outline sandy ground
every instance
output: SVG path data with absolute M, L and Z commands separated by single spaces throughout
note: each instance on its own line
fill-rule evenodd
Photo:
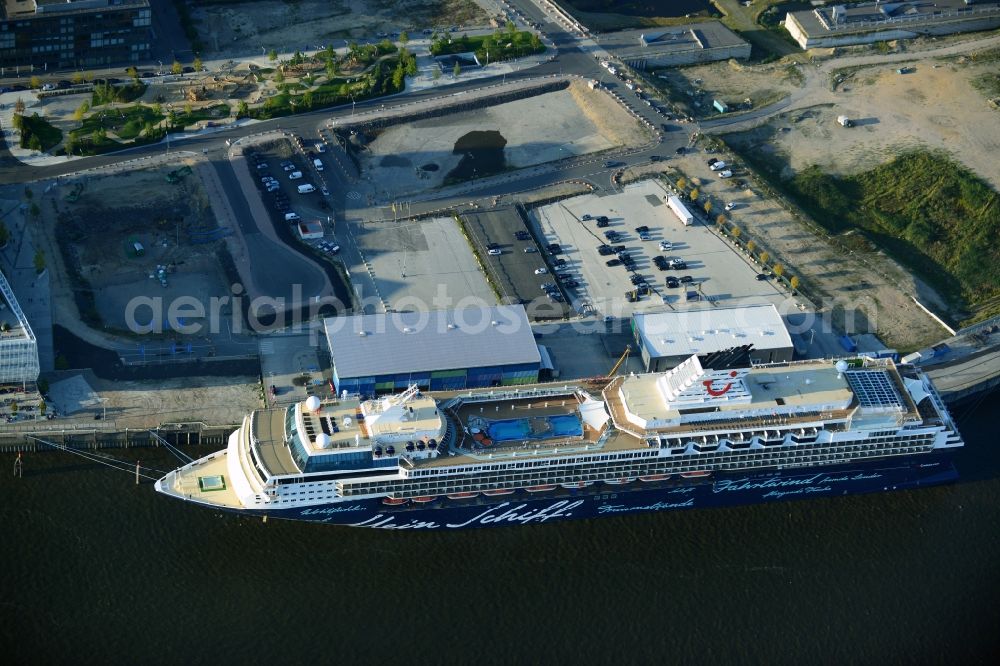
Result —
M 708 199 L 713 203 L 713 219 L 722 211 L 726 203 L 733 202 L 738 206 L 725 216 L 741 227 L 744 239 L 751 239 L 771 254 L 771 264 L 780 263 L 787 268 L 787 274 L 798 276 L 817 310 L 829 317 L 832 329 L 854 333 L 870 332 L 878 335 L 888 346 L 908 351 L 942 339 L 948 333 L 913 302 L 912 297 L 917 297 L 930 308 L 941 311 L 946 307 L 937 295 L 884 255 L 874 253 L 863 258 L 845 254 L 825 239 L 793 219 L 787 211 L 775 202 L 764 198 L 754 191 L 735 188 L 736 177 L 726 180 L 717 178 L 705 163 L 709 153 L 698 151 L 671 161 L 680 174 L 699 188 L 701 201 Z M 732 157 L 720 155 L 729 162 Z
M 665 68 L 651 73 L 650 80 L 656 84 L 669 87 L 683 100 L 692 116 L 701 117 L 711 117 L 717 115 L 712 106 L 713 100 L 720 99 L 729 104 L 741 103 L 748 97 L 756 108 L 772 103 L 787 95 L 800 85 L 801 79 L 786 70 L 787 65 L 775 64 L 751 66 L 736 60 L 731 60 L 701 65 L 677 68 Z
M 382 133 L 370 146 L 362 165 L 374 182 L 386 184 L 387 197 L 436 188 L 442 185 L 448 173 L 459 163 L 461 156 L 452 153 L 456 141 L 470 131 L 498 130 L 506 140 L 505 154 L 508 167 L 520 168 L 644 141 L 645 137 L 635 122 L 605 93 L 589 90 L 583 83 L 574 83 L 566 90 L 549 93 L 488 108 L 395 126 Z M 416 168 L 429 164 L 438 164 L 438 171 L 423 171 Z M 523 118 L 533 118 L 533 123 L 524 123 Z
M 249 47 L 268 50 L 273 48 L 283 52 L 321 48 L 335 39 L 375 38 L 379 32 L 418 31 L 422 29 L 458 25 L 486 26 L 487 17 L 474 0 L 299 0 L 295 2 L 252 2 L 200 5 L 192 12 L 194 19 L 200 20 L 199 33 L 211 56 L 245 53 Z
M 93 378 L 87 379 L 106 402 L 108 421 L 113 419 L 117 428 L 133 428 L 152 427 L 167 423 L 190 422 L 204 422 L 211 425 L 239 424 L 247 413 L 262 406 L 259 379 L 252 377 L 186 377 L 151 381 L 110 381 Z

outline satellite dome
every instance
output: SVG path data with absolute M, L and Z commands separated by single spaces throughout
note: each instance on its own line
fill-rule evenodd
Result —
M 331 444 L 331 440 L 330 436 L 325 433 L 320 433 L 316 436 L 315 443 L 316 447 L 322 449 L 329 448 Z
M 310 412 L 315 412 L 319 410 L 321 402 L 317 396 L 310 396 L 305 403 L 306 410 Z
M 836 362 L 835 367 L 838 373 L 843 373 L 849 368 L 849 364 L 844 360 L 840 360 Z

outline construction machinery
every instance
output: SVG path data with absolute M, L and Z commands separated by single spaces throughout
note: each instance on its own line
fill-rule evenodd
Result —
M 627 344 L 623 353 L 621 356 L 607 374 L 608 377 L 613 377 L 619 369 L 627 360 L 630 354 L 631 350 L 631 345 Z

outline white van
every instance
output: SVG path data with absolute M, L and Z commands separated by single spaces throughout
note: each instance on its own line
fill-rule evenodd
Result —
M 293 212 L 287 212 L 284 217 L 286 221 L 292 222 L 301 220 L 301 217 L 297 213 Z
M 289 174 L 289 180 L 293 180 L 300 179 L 304 176 L 303 175 L 301 171 L 294 171 Z
M 722 171 L 718 172 L 718 174 L 720 178 L 728 178 L 732 176 L 732 171 L 727 169 Z
M 316 190 L 315 186 L 311 184 L 306 184 L 302 185 L 299 185 L 297 188 L 299 194 L 311 193 Z
M 324 166 L 321 160 L 317 158 L 313 160 L 313 164 L 316 170 L 318 171 L 322 171 L 324 170 Z
M 719 160 L 715 162 L 710 165 L 710 169 L 714 171 L 719 171 L 727 166 L 724 161 Z

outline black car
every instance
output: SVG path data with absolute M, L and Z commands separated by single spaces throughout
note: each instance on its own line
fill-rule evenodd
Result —
M 678 154 L 684 154 L 685 152 L 685 148 L 684 146 L 680 146 L 674 151 Z
M 637 285 L 645 282 L 645 278 L 641 275 L 637 273 L 635 273 L 630 276 L 630 281 L 633 285 Z
M 612 246 L 612 248 L 615 253 L 619 253 L 626 252 L 626 246 L 624 245 L 616 245 Z
M 598 247 L 598 253 L 603 256 L 606 256 L 614 253 L 613 249 L 608 244 L 603 244 Z
M 562 272 L 556 274 L 556 277 L 561 280 L 569 280 L 573 277 L 571 273 Z
M 622 162 L 618 161 L 608 161 L 604 163 L 604 168 L 617 168 L 626 165 Z
M 518 231 L 514 233 L 517 240 L 529 240 L 531 235 L 526 231 Z
M 567 280 L 563 283 L 565 287 L 570 288 L 574 288 L 578 286 L 579 286 L 579 284 L 576 280 L 570 279 L 571 280 Z
M 140 78 L 151 78 L 155 76 L 156 75 L 152 72 L 147 71 L 145 72 L 140 73 Z
M 182 68 L 182 72 L 186 74 L 187 73 L 192 73 L 195 71 L 194 67 L 190 66 L 186 66 Z
M 645 225 L 640 226 L 635 228 L 635 232 L 638 234 L 644 233 L 648 233 L 649 231 L 649 227 Z
M 665 281 L 666 286 L 669 288 L 678 288 L 680 284 L 679 280 L 675 277 L 671 276 L 668 276 Z
M 653 162 L 659 162 L 663 159 L 661 156 L 657 155 L 651 155 L 650 157 L 650 161 Z
M 561 258 L 557 258 L 552 262 L 557 266 L 562 266 L 566 264 L 567 263 L 566 259 L 559 257 Z
M 710 166 L 714 165 L 715 163 L 719 161 L 718 158 L 713 157 L 707 160 L 707 165 Z
M 682 261 L 677 261 L 671 266 L 675 270 L 686 270 L 687 266 L 686 262 Z
M 616 240 L 618 236 L 618 232 L 614 230 L 609 230 L 604 232 L 604 235 L 608 240 L 612 241 Z
M 597 222 L 600 227 L 601 223 L 605 223 L 606 224 L 610 222 L 609 218 L 606 216 L 597 216 L 596 220 Z
M 755 279 L 759 281 L 763 281 L 768 279 L 768 275 L 763 273 L 761 273 L 756 275 Z
M 618 266 L 622 264 L 622 260 L 615 258 L 606 261 L 606 265 L 611 267 Z
M 59 80 L 56 85 L 58 89 L 67 89 L 71 87 L 72 83 L 68 80 Z
M 691 283 L 693 280 L 692 276 L 688 275 L 684 275 L 679 278 L 680 283 Z
M 562 251 L 560 245 L 556 243 L 548 244 L 546 248 L 550 254 L 556 255 Z
M 492 242 L 487 244 L 487 249 L 490 250 L 495 249 L 499 249 L 499 244 L 494 242 Z
M 606 219 L 602 220 L 598 220 L 596 226 L 600 228 L 609 226 L 610 225 L 610 221 Z

